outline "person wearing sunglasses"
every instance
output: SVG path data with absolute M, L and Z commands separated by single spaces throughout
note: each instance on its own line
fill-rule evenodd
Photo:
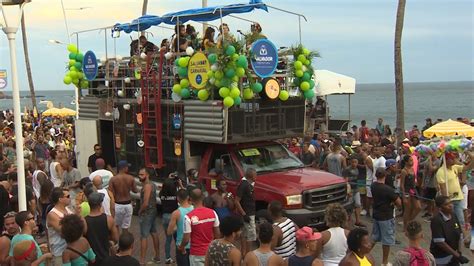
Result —
M 40 247 L 36 241 L 32 234 L 37 228 L 37 226 L 33 215 L 28 211 L 21 211 L 15 216 L 15 220 L 18 225 L 21 229 L 21 233 L 14 236 L 11 241 L 9 254 L 12 258 L 15 246 L 22 241 L 31 241 L 34 243 L 37 255 L 36 260 L 43 256 L 43 254 Z M 43 261 L 40 265 L 44 266 L 45 264 Z

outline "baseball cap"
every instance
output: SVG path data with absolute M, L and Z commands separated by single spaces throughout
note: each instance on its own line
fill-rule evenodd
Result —
M 353 140 L 355 141 L 352 141 L 351 148 L 353 148 L 361 146 L 361 142 L 357 140 Z
M 119 170 L 124 168 L 129 167 L 132 165 L 130 164 L 125 160 L 122 160 L 118 162 L 117 167 Z
M 387 169 L 392 166 L 397 164 L 396 160 L 394 159 L 388 159 L 387 161 L 386 159 L 385 165 L 386 169 Z
M 321 238 L 321 233 L 315 232 L 313 232 L 313 229 L 309 227 L 306 226 L 301 228 L 296 232 L 296 237 L 297 241 L 306 241 L 317 240 Z
M 90 205 L 92 205 L 96 206 L 102 204 L 103 200 L 105 196 L 104 194 L 96 192 L 92 192 L 88 197 L 88 201 Z

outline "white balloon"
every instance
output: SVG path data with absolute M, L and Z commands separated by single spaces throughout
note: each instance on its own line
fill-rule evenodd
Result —
M 119 90 L 117 93 L 118 96 L 120 97 L 124 97 L 125 95 L 125 94 L 124 90 Z
M 124 80 L 125 83 L 130 83 L 131 81 L 132 80 L 128 77 L 127 76 Z
M 147 57 L 146 53 L 141 53 L 140 57 L 143 59 L 145 59 Z
M 217 64 L 213 64 L 211 67 L 211 70 L 214 71 L 214 72 L 218 70 L 218 65 Z
M 116 61 L 119 62 L 121 62 L 123 59 L 121 55 L 117 55 L 116 57 Z
M 130 104 L 124 104 L 123 107 L 124 110 L 130 110 L 130 106 L 131 108 Z
M 305 72 L 307 71 L 307 67 L 303 65 L 302 67 L 302 71 Z
M 106 111 L 105 116 L 110 117 L 112 115 L 111 112 L 107 112 Z
M 172 58 L 171 57 L 173 56 L 173 53 L 172 52 L 168 52 L 165 54 L 165 58 L 168 60 Z
M 182 97 L 181 99 L 181 96 L 173 92 L 171 96 L 172 96 L 172 100 L 175 102 L 177 102 L 181 101 Z
M 215 78 L 210 78 L 212 79 L 209 79 L 210 84 L 214 84 L 215 82 Z
M 189 56 L 193 55 L 194 51 L 195 50 L 191 47 L 187 47 L 186 50 L 186 54 Z

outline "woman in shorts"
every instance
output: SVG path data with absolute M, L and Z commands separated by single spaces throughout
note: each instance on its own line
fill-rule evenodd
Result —
M 413 168 L 413 159 L 410 155 L 405 155 L 402 159 L 401 164 L 400 185 L 400 189 L 403 196 L 403 200 L 404 210 L 403 216 L 404 232 L 408 222 L 415 219 L 418 214 L 421 210 L 421 205 L 417 195 L 415 174 Z

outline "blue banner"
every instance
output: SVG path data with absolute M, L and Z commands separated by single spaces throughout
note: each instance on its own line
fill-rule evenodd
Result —
M 275 46 L 272 42 L 267 39 L 260 39 L 252 44 L 251 53 L 252 51 L 251 58 L 251 62 L 252 68 L 257 76 L 264 78 L 271 76 L 274 72 L 277 66 L 278 62 L 278 52 Z
M 95 79 L 98 73 L 98 64 L 97 59 L 95 55 L 92 51 L 87 51 L 84 56 L 83 61 L 83 71 L 84 75 L 87 80 L 91 81 Z

